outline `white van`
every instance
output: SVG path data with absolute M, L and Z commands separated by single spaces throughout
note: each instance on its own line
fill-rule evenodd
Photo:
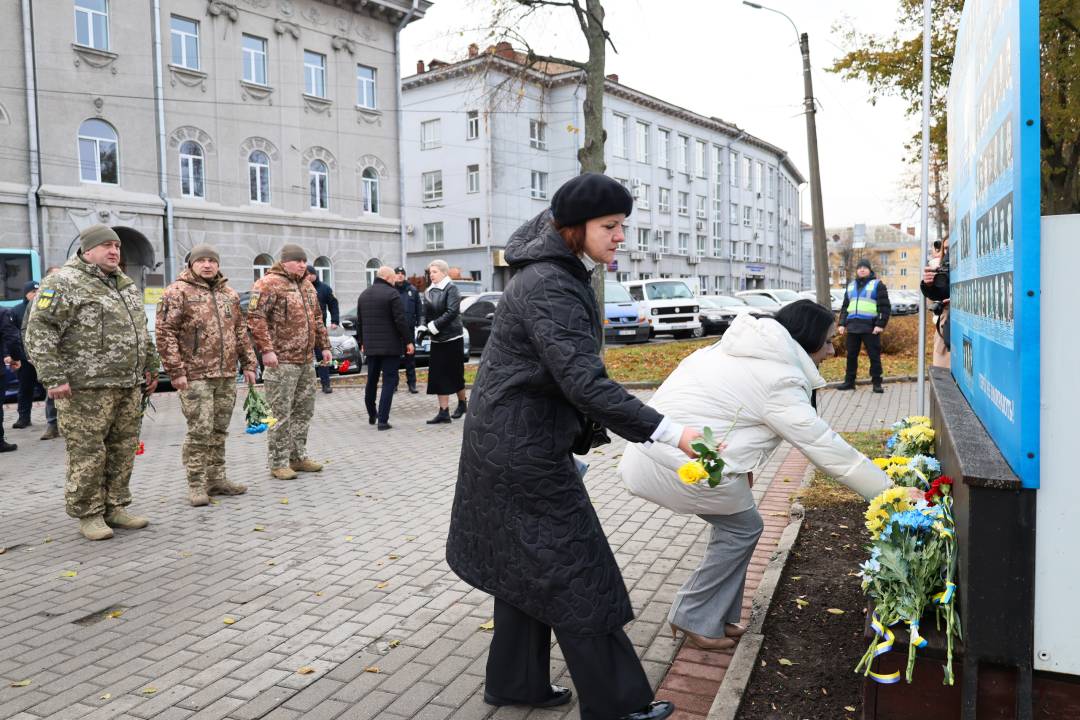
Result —
M 699 305 L 688 284 L 682 279 L 669 278 L 665 279 L 632 280 L 621 283 L 644 311 L 651 328 L 651 335 L 670 333 L 677 338 L 699 337 L 704 333 L 698 316 Z

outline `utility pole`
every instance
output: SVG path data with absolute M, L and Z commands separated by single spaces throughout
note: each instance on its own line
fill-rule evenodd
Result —
M 823 206 L 816 122 L 816 108 L 813 95 L 808 39 L 807 33 L 801 33 L 799 37 L 803 68 L 805 97 L 804 104 L 807 132 L 810 168 L 811 204 L 813 231 L 813 250 L 815 277 L 815 291 L 817 302 L 826 308 L 831 309 L 832 305 L 829 289 L 829 270 L 827 244 L 823 214 Z

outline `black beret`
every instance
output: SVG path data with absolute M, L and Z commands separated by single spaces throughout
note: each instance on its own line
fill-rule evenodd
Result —
M 602 174 L 594 173 L 586 173 L 573 178 L 562 185 L 553 195 L 551 205 L 552 214 L 557 224 L 562 227 L 578 225 L 594 218 L 616 214 L 630 215 L 633 208 L 633 197 L 625 187 L 615 180 Z

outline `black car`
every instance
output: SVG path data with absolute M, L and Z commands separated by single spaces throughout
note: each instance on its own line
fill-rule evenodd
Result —
M 495 310 L 502 296 L 502 292 L 490 292 L 477 295 L 468 296 L 462 299 L 461 306 L 462 323 L 469 334 L 471 352 L 481 353 L 491 332 Z

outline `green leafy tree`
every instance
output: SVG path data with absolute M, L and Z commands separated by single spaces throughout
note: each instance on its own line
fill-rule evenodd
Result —
M 1080 213 L 1080 5 L 1074 0 L 1040 0 L 1041 103 L 1042 189 L 1042 212 L 1046 215 Z

